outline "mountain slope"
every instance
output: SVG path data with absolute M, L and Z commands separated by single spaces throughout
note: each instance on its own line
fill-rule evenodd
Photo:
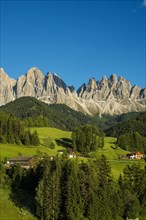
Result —
M 83 124 L 90 123 L 94 123 L 90 121 L 93 119 L 92 118 L 80 112 L 77 112 L 63 104 L 55 104 L 49 105 L 40 101 L 35 98 L 31 97 L 22 97 L 18 99 L 5 105 L 0 107 L 0 110 L 16 116 L 17 117 L 24 120 L 25 119 L 31 118 L 35 120 L 40 116 L 47 117 L 48 121 L 48 125 L 51 127 L 54 127 L 66 130 L 71 130 L 75 127 L 78 127 Z
M 105 131 L 106 135 L 109 136 L 118 137 L 120 135 L 124 135 L 128 133 L 137 132 L 143 136 L 146 137 L 146 112 L 142 112 L 144 113 L 141 113 L 130 118 L 128 118 L 115 124 L 115 125 L 111 127 L 106 130 Z
M 146 88 L 142 89 L 136 85 L 132 87 L 129 81 L 120 76 L 117 80 L 116 74 L 112 74 L 108 80 L 104 75 L 101 81 L 97 81 L 93 78 L 90 78 L 88 84 L 83 84 L 76 92 L 74 86 L 67 86 L 63 80 L 56 74 L 47 73 L 44 77 L 43 73 L 37 68 L 33 66 L 26 74 L 21 76 L 16 80 L 11 79 L 4 71 L 1 67 L 0 72 L 0 84 L 1 88 L 0 93 L 0 105 L 3 105 L 18 98 L 26 96 L 34 97 L 46 103 L 51 104 L 57 103 L 58 104 L 64 104 L 75 110 L 91 115 L 98 113 L 103 114 L 118 115 L 123 113 L 132 112 L 138 112 L 146 110 Z
M 103 115 L 102 117 L 98 114 L 97 114 L 93 116 L 86 115 L 80 112 L 78 112 L 72 109 L 65 105 L 61 104 L 51 104 L 49 105 L 40 101 L 35 98 L 31 97 L 22 97 L 14 101 L 0 107 L 0 111 L 3 111 L 9 114 L 11 114 L 23 120 L 28 119 L 26 118 L 31 118 L 34 120 L 41 116 L 43 117 L 47 117 L 48 121 L 48 126 L 50 126 L 66 130 L 71 130 L 75 127 L 89 123 L 93 124 L 97 126 L 101 129 L 104 130 L 108 129 L 117 125 L 117 123 L 121 123 L 129 119 L 134 120 L 141 113 L 124 113 L 126 114 L 112 116 L 108 115 Z

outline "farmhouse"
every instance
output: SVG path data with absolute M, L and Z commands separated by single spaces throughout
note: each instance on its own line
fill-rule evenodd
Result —
M 136 159 L 143 159 L 144 155 L 143 153 L 139 152 L 135 152 L 134 154 Z
M 58 150 L 57 152 L 61 154 L 64 154 L 62 153 L 67 152 L 70 159 L 71 158 L 75 158 L 76 156 L 75 152 L 71 149 L 69 147 L 66 152 L 66 150 Z
M 76 156 L 75 152 L 71 149 L 68 148 L 67 153 L 68 151 L 69 158 L 76 158 Z
M 67 150 L 57 150 L 58 153 L 62 154 Z
M 134 152 L 130 153 L 126 155 L 128 159 L 143 159 L 144 155 L 143 153 L 139 152 Z
M 27 168 L 33 167 L 34 163 L 33 162 L 33 158 L 35 157 L 31 156 L 30 157 L 18 156 L 20 157 L 11 158 L 6 161 L 6 166 L 9 166 L 7 167 L 12 166 L 19 164 L 21 167 L 25 168 L 29 169 Z

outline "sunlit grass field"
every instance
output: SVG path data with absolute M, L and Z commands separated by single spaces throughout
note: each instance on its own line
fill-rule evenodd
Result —
M 118 147 L 116 148 L 115 142 L 116 144 L 116 138 L 110 137 L 106 137 L 105 140 L 105 145 L 103 149 L 97 149 L 97 151 L 96 152 L 92 152 L 91 155 L 98 159 L 100 158 L 102 154 L 104 154 L 108 160 L 109 164 L 111 168 L 111 170 L 113 177 L 117 179 L 119 176 L 119 175 L 123 173 L 123 169 L 128 165 L 131 165 L 135 163 L 140 165 L 143 168 L 146 164 L 144 161 L 145 160 L 136 160 L 120 159 L 119 161 L 118 156 L 119 155 L 125 155 L 129 152 L 122 149 Z
M 40 140 L 41 143 L 40 146 L 28 146 L 28 147 L 20 145 L 10 144 L 1 144 L 0 147 L 0 154 L 1 160 L 5 160 L 3 159 L 8 158 L 14 157 L 19 155 L 28 156 L 36 155 L 38 151 L 46 153 L 50 156 L 54 156 L 58 153 L 57 151 L 61 149 L 64 149 L 64 147 L 57 144 L 55 140 L 64 138 L 69 139 L 71 139 L 71 132 L 64 131 L 54 128 L 46 128 L 48 127 L 42 128 L 37 128 L 35 127 L 30 129 L 30 132 L 34 132 L 32 131 L 37 130 Z M 142 160 L 143 161 L 132 160 L 118 159 L 118 155 L 126 155 L 128 152 L 120 148 L 116 148 L 116 138 L 110 137 L 106 137 L 105 140 L 105 145 L 103 149 L 99 148 L 96 152 L 91 152 L 90 155 L 94 158 L 95 158 L 99 159 L 103 153 L 107 158 L 108 160 L 112 170 L 112 175 L 116 178 L 118 178 L 120 173 L 122 174 L 123 170 L 127 165 L 131 165 L 134 163 L 138 163 L 143 167 L 144 167 L 146 163 Z M 49 137 L 51 141 L 55 144 L 55 149 L 51 149 L 44 146 L 43 145 L 43 141 L 45 137 Z M 77 159 L 80 161 L 84 161 L 84 162 L 88 161 L 88 158 L 81 158 Z
M 118 147 L 117 149 L 115 145 L 116 141 L 116 138 L 110 137 L 105 137 L 104 143 L 105 141 L 105 146 L 102 148 L 97 149 L 97 151 L 95 152 L 93 152 L 90 154 L 96 158 L 100 158 L 103 153 L 109 160 L 116 160 L 118 159 L 118 155 L 126 155 L 128 152 Z
M 46 147 L 42 146 L 31 146 L 25 147 L 21 145 L 19 146 L 20 145 L 10 144 L 1 144 L 0 147 L 0 157 L 2 161 L 6 158 L 9 158 L 14 157 L 19 155 L 26 156 L 31 156 L 36 155 L 38 151 L 46 153 L 50 156 L 55 156 L 57 154 L 57 150 L 62 149 L 64 148 L 62 147 L 56 146 L 55 149 L 50 149 Z
M 27 146 L 12 144 L 0 144 L 0 157 L 2 161 L 6 158 L 9 158 L 14 157 L 19 155 L 28 156 L 36 155 L 36 154 L 38 151 L 47 153 L 50 156 L 54 156 L 57 154 L 57 150 L 63 149 L 65 147 L 61 146 L 58 146 L 55 140 L 55 139 L 66 138 L 71 138 L 71 132 L 64 131 L 54 128 L 31 128 L 30 131 L 32 132 L 35 130 L 37 130 L 40 140 L 41 144 L 40 146 Z M 51 140 L 55 145 L 55 149 L 51 149 L 44 146 L 43 145 L 43 139 L 47 137 L 49 137 Z
M 25 146 L 13 144 L 1 144 L 0 147 L 0 154 L 1 160 L 2 160 L 20 155 L 20 154 L 24 156 L 31 156 L 37 154 L 38 151 L 46 153 L 51 156 L 55 156 L 58 153 L 57 150 L 62 149 L 64 149 L 64 147 L 57 144 L 56 139 L 60 139 L 64 138 L 67 139 L 71 139 L 71 132 L 64 131 L 54 128 L 32 128 L 31 127 L 30 132 L 37 130 L 40 140 L 41 143 L 40 146 Z M 116 179 L 118 179 L 119 175 L 123 173 L 123 169 L 128 165 L 132 165 L 134 163 L 139 164 L 143 168 L 146 164 L 143 160 L 137 161 L 139 160 L 132 160 L 118 159 L 118 155 L 126 155 L 128 152 L 120 148 L 116 148 L 116 138 L 109 137 L 105 137 L 105 145 L 103 149 L 99 149 L 98 148 L 96 152 L 91 152 L 90 155 L 94 158 L 85 158 L 79 157 L 78 160 L 79 164 L 81 161 L 86 162 L 89 160 L 95 159 L 99 159 L 103 153 L 105 155 L 111 168 L 111 172 L 112 176 Z M 28 210 L 24 209 L 24 208 L 20 210 L 20 208 L 15 205 L 9 198 L 10 194 L 10 190 L 3 188 L 5 189 L 0 189 L 0 220 L 13 220 L 17 219 L 30 220 L 37 220 L 37 218 L 32 215 Z M 43 140 L 48 136 L 55 145 L 55 149 L 51 149 L 44 146 L 43 145 Z M 72 160 L 76 160 L 75 158 Z M 145 220 L 143 219 L 141 218 L 141 220 Z
M 33 127 L 35 128 L 31 128 L 30 131 L 33 132 L 34 132 L 35 129 L 38 132 L 41 144 L 42 142 L 43 144 L 43 139 L 47 137 L 51 138 L 53 142 L 56 139 L 64 138 L 68 138 L 71 139 L 71 132 L 61 130 L 54 128 L 49 128 L 47 127 L 43 128 L 39 128 Z

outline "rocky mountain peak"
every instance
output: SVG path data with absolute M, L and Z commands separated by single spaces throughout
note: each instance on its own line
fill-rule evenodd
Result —
M 86 84 L 84 82 L 79 88 L 77 91 L 78 96 L 81 97 L 84 92 L 85 92 L 86 88 Z
M 15 92 L 14 94 L 15 88 L 14 89 L 16 81 L 16 80 L 13 79 L 8 76 L 5 72 L 3 68 L 0 68 L 0 105 L 6 104 L 7 103 L 15 99 Z
M 112 83 L 117 83 L 117 78 L 116 74 L 112 74 L 109 79 Z
M 5 72 L 3 68 L 0 68 L 0 74 L 5 73 Z
M 68 88 L 69 88 L 71 92 L 75 92 L 76 91 L 74 86 L 72 85 L 73 86 L 68 86 Z
M 36 67 L 32 67 L 34 68 L 29 69 L 27 73 L 26 72 L 26 77 L 34 77 L 37 78 L 35 77 L 41 78 L 45 77 L 44 76 L 42 72 Z
M 36 67 L 32 67 L 34 68 L 29 69 L 27 73 L 19 77 L 17 81 L 10 78 L 1 67 L 0 72 L 0 106 L 14 100 L 17 98 L 24 96 L 31 96 L 49 104 L 54 103 L 63 103 L 76 110 L 81 111 L 87 114 L 94 114 L 98 113 L 103 114 L 120 114 L 132 111 L 146 111 L 146 88 L 142 89 L 136 85 L 132 87 L 129 81 L 122 77 L 117 78 L 116 74 L 112 74 L 108 80 L 106 76 L 103 76 L 101 80 L 96 81 L 94 77 L 90 78 L 88 84 L 83 83 L 76 92 L 74 86 L 69 86 L 55 73 L 52 74 L 49 72 L 44 76 L 42 72 Z
M 109 86 L 109 87 L 113 94 L 114 92 L 115 94 L 115 91 L 117 83 L 117 78 L 116 74 L 112 74 L 109 78 L 109 81 L 108 79 L 109 82 L 108 81 Z
M 58 74 L 54 72 L 53 75 L 53 77 L 60 78 L 61 78 Z
M 102 77 L 102 81 L 107 81 L 107 77 L 105 75 Z
M 108 84 L 108 80 L 106 76 L 103 76 L 101 81 L 99 83 L 100 88 L 104 87 L 102 86 L 107 86 Z
M 95 78 L 91 78 L 90 77 L 89 82 L 87 86 L 87 90 L 86 88 L 87 92 L 95 91 L 97 88 L 97 86 Z
M 1 86 L 3 84 L 9 84 L 14 85 L 16 81 L 16 80 L 13 79 L 9 77 L 7 73 L 5 72 L 3 68 L 0 68 L 0 82 Z
M 130 97 L 132 99 L 138 99 L 140 95 L 141 88 L 139 86 L 135 85 L 131 88 Z
M 47 72 L 46 76 L 52 75 L 51 74 L 51 72 Z
M 63 88 L 64 91 L 66 91 L 67 86 L 63 80 L 55 73 L 53 73 L 53 77 L 55 84 L 59 87 Z

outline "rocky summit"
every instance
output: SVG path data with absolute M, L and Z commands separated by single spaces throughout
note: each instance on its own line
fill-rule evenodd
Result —
M 129 112 L 133 112 L 146 111 L 146 87 L 143 89 L 136 85 L 132 87 L 130 82 L 122 77 L 117 78 L 116 74 L 112 74 L 108 80 L 104 75 L 101 81 L 97 81 L 93 78 L 90 78 L 88 84 L 83 84 L 76 92 L 74 86 L 67 86 L 63 80 L 55 73 L 52 74 L 49 72 L 44 76 L 42 72 L 38 68 L 34 67 L 29 70 L 26 74 L 21 76 L 16 80 L 12 79 L 6 74 L 2 68 L 0 70 L 0 105 L 4 105 L 7 103 L 24 96 L 29 96 L 34 97 L 43 102 L 50 104 L 54 103 L 65 104 L 75 110 L 83 112 L 87 114 L 92 115 L 97 113 L 115 115 Z

